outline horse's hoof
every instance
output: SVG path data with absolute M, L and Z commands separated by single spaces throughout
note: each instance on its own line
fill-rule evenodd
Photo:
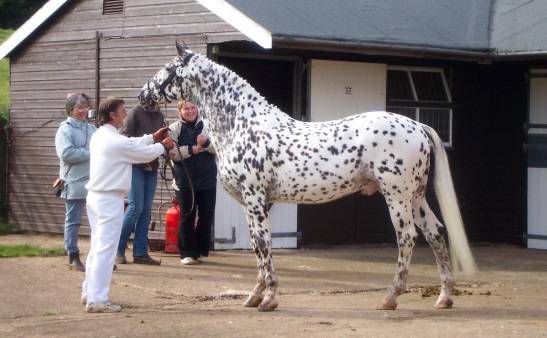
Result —
M 381 304 L 378 306 L 378 310 L 395 310 L 397 307 L 397 303 L 394 297 L 386 296 L 383 300 Z
M 446 297 L 439 297 L 435 305 L 435 308 L 438 309 L 447 309 L 452 308 L 453 304 L 453 302 L 450 298 Z
M 246 307 L 256 307 L 261 303 L 263 299 L 262 295 L 249 295 L 249 296 L 245 302 L 244 305 Z
M 264 312 L 268 311 L 272 311 L 276 309 L 278 306 L 278 302 L 276 299 L 272 298 L 266 297 L 260 304 L 258 307 L 258 311 Z

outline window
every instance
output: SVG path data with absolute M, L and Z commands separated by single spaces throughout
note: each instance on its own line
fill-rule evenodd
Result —
M 452 145 L 452 105 L 451 96 L 442 69 L 422 68 L 413 68 L 389 66 L 387 76 L 387 99 L 386 110 L 395 113 L 406 116 L 415 120 L 433 127 L 437 132 L 446 146 Z
M 123 14 L 124 6 L 124 1 L 122 0 L 103 0 L 103 14 L 106 15 L 119 14 Z

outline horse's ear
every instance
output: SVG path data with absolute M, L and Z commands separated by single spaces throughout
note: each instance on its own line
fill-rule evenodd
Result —
M 179 56 L 182 56 L 188 53 L 189 49 L 187 45 L 184 42 L 180 43 L 177 40 L 176 44 L 177 52 Z

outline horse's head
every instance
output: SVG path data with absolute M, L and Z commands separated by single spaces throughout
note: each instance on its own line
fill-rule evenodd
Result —
M 172 62 L 168 63 L 153 76 L 142 88 L 138 98 L 141 104 L 146 104 L 162 102 L 169 102 L 177 100 L 184 95 L 183 91 L 188 87 L 187 81 L 188 64 L 195 55 L 183 44 L 176 43 L 178 55 L 174 58 Z

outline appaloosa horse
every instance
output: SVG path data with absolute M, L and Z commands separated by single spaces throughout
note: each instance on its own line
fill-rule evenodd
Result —
M 380 309 L 396 309 L 396 296 L 404 292 L 412 252 L 417 236 L 416 227 L 420 229 L 433 250 L 441 279 L 442 289 L 434 307 L 447 308 L 452 306 L 450 291 L 454 282 L 446 243 L 441 231 L 442 225 L 431 210 L 424 196 L 430 167 L 430 154 L 435 152 L 435 170 L 434 185 L 450 239 L 453 262 L 459 263 L 465 272 L 475 271 L 475 265 L 464 230 L 442 141 L 432 128 L 403 116 L 386 112 L 368 112 L 329 122 L 313 123 L 297 121 L 270 104 L 243 79 L 233 72 L 199 54 L 193 53 L 184 46 L 177 44 L 178 56 L 159 71 L 142 89 L 139 98 L 142 103 L 168 101 L 183 97 L 197 104 L 217 153 L 221 180 L 224 187 L 244 208 L 249 225 L 252 245 L 258 261 L 258 282 L 244 304 L 265 311 L 276 309 L 278 303 L 275 297 L 279 282 L 273 265 L 269 207 L 276 202 L 306 203 L 311 204 L 328 202 L 359 191 L 369 195 L 377 189 L 385 197 L 396 233 L 399 251 L 397 267 L 392 287 L 380 305 Z

